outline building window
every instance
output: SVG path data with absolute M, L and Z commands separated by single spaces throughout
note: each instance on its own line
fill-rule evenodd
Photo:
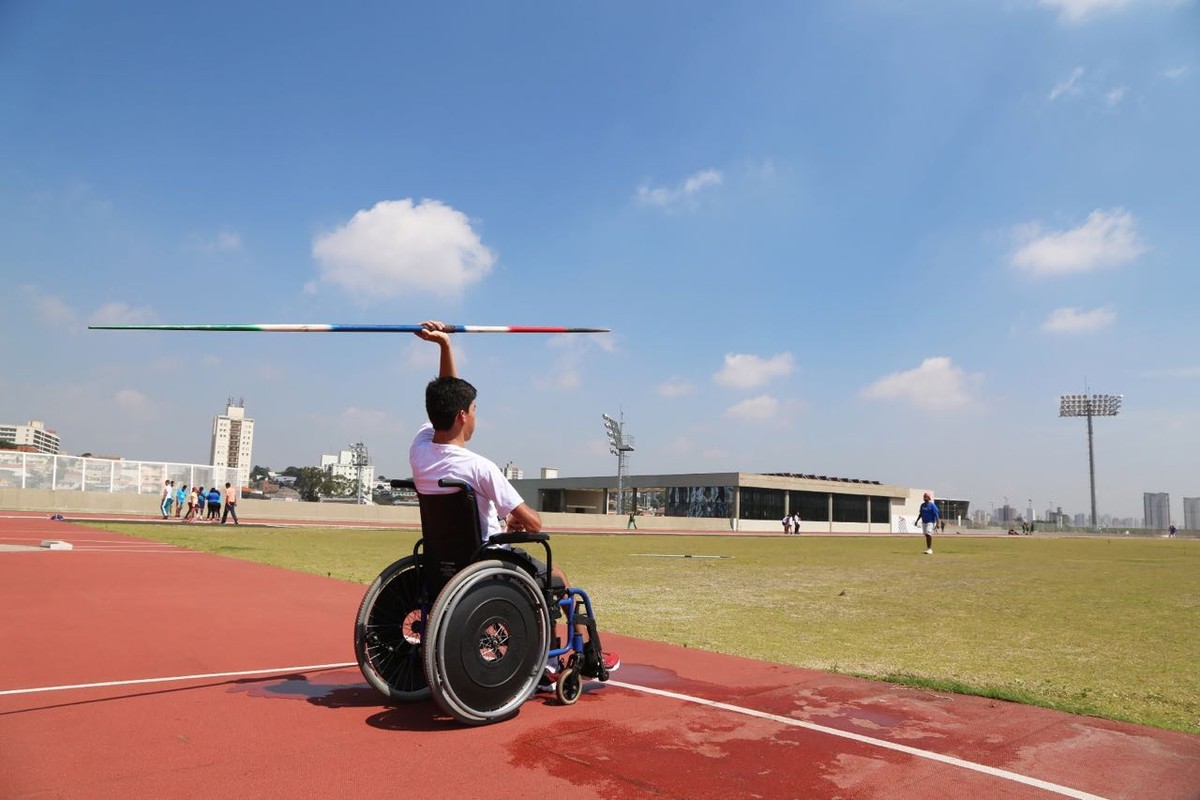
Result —
M 829 507 L 828 494 L 823 492 L 791 491 L 789 501 L 789 512 L 793 514 L 799 513 L 803 521 L 829 521 Z
M 850 523 L 866 523 L 868 519 L 868 497 L 863 495 L 833 494 L 833 522 Z
M 666 516 L 704 518 L 731 518 L 733 511 L 733 487 L 673 487 L 668 490 Z
M 784 502 L 785 494 L 783 490 L 752 487 L 743 487 L 741 491 L 740 508 L 740 518 L 750 520 L 780 520 L 784 514 Z
M 886 523 L 890 525 L 891 521 L 891 499 L 887 497 L 872 496 L 870 500 L 871 523 Z

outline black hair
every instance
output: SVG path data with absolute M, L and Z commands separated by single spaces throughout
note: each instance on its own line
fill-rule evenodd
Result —
M 452 427 L 458 413 L 468 411 L 478 392 L 468 381 L 455 377 L 438 377 L 427 384 L 425 398 L 427 415 L 435 430 L 446 431 Z

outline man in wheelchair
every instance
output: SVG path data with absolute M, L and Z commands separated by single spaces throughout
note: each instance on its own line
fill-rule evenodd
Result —
M 439 485 L 442 480 L 465 483 L 474 490 L 479 510 L 483 543 L 502 532 L 501 519 L 507 532 L 526 531 L 534 534 L 542 530 L 540 514 L 529 507 L 494 462 L 466 448 L 476 426 L 476 388 L 457 376 L 449 335 L 440 321 L 425 321 L 416 336 L 440 346 L 439 375 L 426 386 L 426 406 L 429 422 L 420 428 L 410 448 L 409 457 L 414 482 L 420 494 L 442 494 L 453 490 Z M 587 626 L 577 623 L 575 632 L 585 640 L 584 657 L 579 671 L 585 678 L 605 677 L 620 667 L 620 655 L 610 652 L 598 652 L 589 639 Z M 547 568 L 545 563 L 519 548 L 498 545 L 529 564 L 528 568 L 541 582 L 545 581 Z M 538 690 L 551 690 L 561 667 L 558 657 L 547 659 L 546 672 Z M 554 587 L 570 587 L 564 572 L 555 564 L 551 572 Z

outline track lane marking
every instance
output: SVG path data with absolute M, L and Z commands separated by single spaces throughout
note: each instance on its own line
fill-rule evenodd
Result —
M 79 684 L 4 690 L 0 690 L 0 696 L 5 696 L 71 690 L 116 687 L 147 684 L 248 676 L 320 671 L 339 668 L 358 667 L 357 662 L 299 666 L 293 667 L 200 674 Z
M 670 691 L 612 680 L 607 684 L 629 690 L 774 722 L 787 726 L 800 728 L 918 757 L 977 772 L 1079 800 L 1107 800 L 1101 796 L 1009 771 L 943 754 L 758 710 Z M 76 690 L 264 675 L 310 672 L 357 667 L 357 662 L 338 663 L 199 674 L 18 689 L 0 690 L 0 697 L 70 690 Z
M 851 740 L 865 744 L 943 763 L 1038 788 L 1078 800 L 1107 800 L 1103 797 L 1016 773 L 963 759 L 892 742 L 771 713 L 669 691 L 609 680 L 607 684 L 635 691 L 668 698 L 774 722 Z

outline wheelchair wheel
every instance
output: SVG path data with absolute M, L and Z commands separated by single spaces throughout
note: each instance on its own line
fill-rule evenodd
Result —
M 439 595 L 430 612 L 424 652 L 425 667 L 433 696 L 441 708 L 462 723 L 477 726 L 511 717 L 534 692 L 543 671 L 550 638 L 549 613 L 542 590 L 525 569 L 499 560 L 476 562 L 454 576 Z
M 399 702 L 414 702 L 430 697 L 422 656 L 423 634 L 419 601 L 420 591 L 416 559 L 409 555 L 385 568 L 368 589 L 360 605 L 356 619 L 354 642 L 356 658 L 363 675 L 371 685 L 391 700 Z
M 577 668 L 569 667 L 561 672 L 555 686 L 556 697 L 562 705 L 572 705 L 577 701 L 582 691 L 582 679 Z

